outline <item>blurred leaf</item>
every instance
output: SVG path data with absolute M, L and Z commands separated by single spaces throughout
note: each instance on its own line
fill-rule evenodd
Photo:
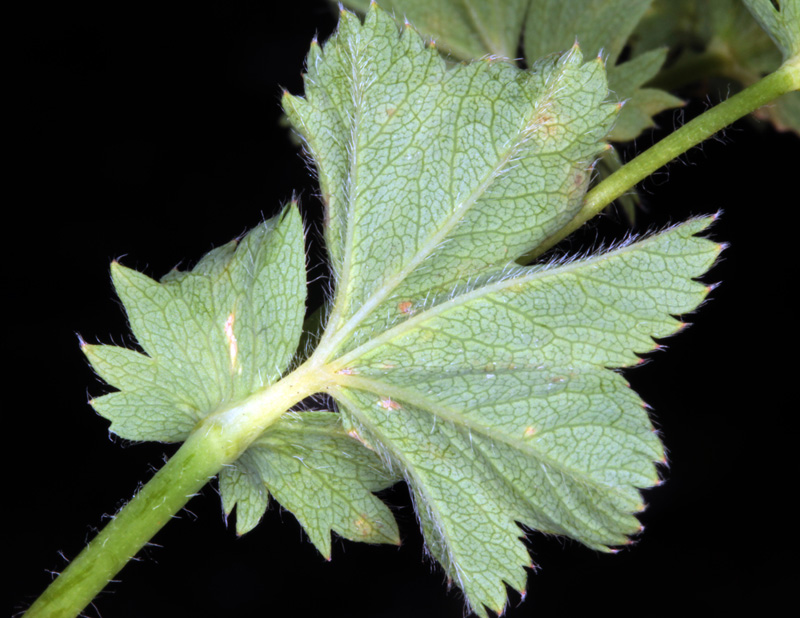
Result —
M 747 7 L 761 26 L 772 39 L 782 53 L 784 61 L 800 55 L 800 0 L 743 0 Z
M 433 38 L 438 48 L 454 60 L 473 60 L 487 55 L 511 59 L 517 57 L 523 21 L 529 0 L 504 0 L 500 2 L 481 0 L 382 0 L 379 7 L 393 14 L 401 24 L 406 19 L 421 32 Z M 365 13 L 371 4 L 368 0 L 345 0 L 344 5 Z

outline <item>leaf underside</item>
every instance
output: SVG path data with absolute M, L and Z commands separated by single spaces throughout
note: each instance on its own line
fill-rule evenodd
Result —
M 601 60 L 584 63 L 579 49 L 535 63 L 529 72 L 490 59 L 450 67 L 409 25 L 401 28 L 373 5 L 363 24 L 347 11 L 324 50 L 314 43 L 308 57 L 305 98 L 285 94 L 283 107 L 316 164 L 326 209 L 326 237 L 337 288 L 324 332 L 311 361 L 323 362 L 337 378 L 329 390 L 339 405 L 345 430 L 379 454 L 387 468 L 409 481 L 428 550 L 463 591 L 473 612 L 501 611 L 506 601 L 505 585 L 524 591 L 529 558 L 519 525 L 569 536 L 599 550 L 624 543 L 640 529 L 634 514 L 643 508 L 638 489 L 656 484 L 663 451 L 639 398 L 613 368 L 632 366 L 684 323 L 672 316 L 694 311 L 708 290 L 695 280 L 712 265 L 721 247 L 697 236 L 712 219 L 695 220 L 644 240 L 587 259 L 549 266 L 518 267 L 513 261 L 557 232 L 579 208 L 592 166 L 615 119 Z
M 119 391 L 96 398 L 91 402 L 97 412 L 111 421 L 111 431 L 129 440 L 183 441 L 203 417 L 278 380 L 296 351 L 302 327 L 306 296 L 305 257 L 302 220 L 295 205 L 249 232 L 240 242 L 231 242 L 210 252 L 189 272 L 174 270 L 159 281 L 114 262 L 111 275 L 118 295 L 126 309 L 132 331 L 145 354 L 117 346 L 84 344 L 83 350 L 99 377 Z
M 784 61 L 800 55 L 800 0 L 775 0 L 744 0 L 744 3 L 764 30 L 772 39 L 782 54 Z
M 676 317 L 695 310 L 709 289 L 695 280 L 713 264 L 721 247 L 698 236 L 713 218 L 698 219 L 586 259 L 522 267 L 515 261 L 555 236 L 579 210 L 593 169 L 619 116 L 600 57 L 585 63 L 579 47 L 534 62 L 528 72 L 494 58 L 451 66 L 408 24 L 399 29 L 390 16 L 372 5 L 364 21 L 343 10 L 338 30 L 323 49 L 314 42 L 308 56 L 305 97 L 284 94 L 284 109 L 316 165 L 326 211 L 325 238 L 337 287 L 323 333 L 308 363 L 317 368 L 340 411 L 289 412 L 257 438 L 240 459 L 219 474 L 225 514 L 235 511 L 239 535 L 258 524 L 272 496 L 296 516 L 323 557 L 331 556 L 331 531 L 351 540 L 398 544 L 397 523 L 375 493 L 404 478 L 409 484 L 429 552 L 464 593 L 471 609 L 482 616 L 505 607 L 507 586 L 523 592 L 530 563 L 522 527 L 568 536 L 601 551 L 624 544 L 641 528 L 635 516 L 643 507 L 639 489 L 655 485 L 663 450 L 641 401 L 615 369 L 632 366 L 684 323 Z M 97 373 L 117 390 L 91 402 L 118 435 L 134 440 L 184 441 L 205 416 L 232 406 L 279 380 L 297 352 L 305 306 L 305 257 L 301 216 L 294 204 L 244 237 L 209 253 L 189 272 L 173 271 L 159 282 L 115 263 L 112 278 L 142 352 L 111 346 L 82 346 Z M 634 89 L 664 59 L 656 52 L 639 55 L 610 73 L 617 90 Z M 614 62 L 646 2 L 627 2 L 630 14 L 608 56 Z
M 502 2 L 491 2 L 484 0 L 391 0 L 379 4 L 399 21 L 407 20 L 421 32 L 433 38 L 437 47 L 450 58 L 467 61 L 487 56 L 515 59 L 522 39 L 525 59 L 529 64 L 551 53 L 562 53 L 577 41 L 587 58 L 601 53 L 609 65 L 608 77 L 611 90 L 619 101 L 625 101 L 625 106 L 607 139 L 614 141 L 630 141 L 655 124 L 652 118 L 662 111 L 683 105 L 680 99 L 660 89 L 643 87 L 657 74 L 666 57 L 666 49 L 654 50 L 617 65 L 618 59 L 632 31 L 653 0 L 517 0 Z M 370 4 L 369 0 L 347 0 L 346 5 L 365 12 Z
M 399 531 L 390 510 L 373 493 L 398 482 L 383 466 L 377 455 L 346 434 L 337 414 L 325 411 L 290 413 L 263 434 L 233 466 L 224 469 L 220 476 L 220 485 L 225 513 L 230 514 L 236 505 L 236 529 L 238 534 L 244 534 L 256 526 L 265 512 L 270 494 L 285 508 L 295 515 L 320 553 L 329 560 L 331 555 L 331 530 L 353 541 L 399 544 Z

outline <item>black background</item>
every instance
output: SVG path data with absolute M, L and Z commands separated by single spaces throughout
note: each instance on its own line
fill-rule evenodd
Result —
M 87 395 L 104 392 L 79 352 L 77 333 L 89 341 L 128 343 L 125 320 L 109 282 L 108 263 L 117 258 L 156 277 L 251 228 L 296 193 L 308 220 L 319 214 L 313 182 L 279 118 L 280 87 L 300 94 L 302 62 L 312 35 L 329 36 L 337 14 L 324 1 L 298 1 L 278 9 L 266 3 L 168 9 L 115 4 L 113 9 L 38 7 L 20 19 L 11 59 L 22 80 L 7 96 L 13 100 L 10 184 L 6 205 L 5 386 L 6 454 L 5 511 L 13 611 L 21 611 L 84 545 L 107 515 L 118 509 L 175 447 L 157 444 L 131 445 L 109 437 L 106 423 L 86 405 Z M 794 258 L 800 140 L 749 120 L 738 124 L 642 184 L 647 211 L 639 220 L 643 230 L 724 208 L 712 236 L 731 245 L 707 280 L 723 282 L 685 331 L 629 378 L 653 410 L 671 457 L 665 485 L 647 493 L 646 530 L 636 544 L 616 555 L 601 555 L 568 541 L 532 534 L 529 543 L 539 572 L 530 577 L 527 602 L 512 593 L 510 616 L 572 616 L 598 608 L 621 615 L 668 616 L 688 608 L 716 615 L 746 608 L 779 609 L 797 583 L 796 510 L 791 505 L 797 469 L 795 317 L 789 293 L 797 278 Z M 459 594 L 446 592 L 442 574 L 423 558 L 421 541 L 405 489 L 397 488 L 386 497 L 396 508 L 404 541 L 402 548 L 364 546 L 336 539 L 332 563 L 325 562 L 304 537 L 293 517 L 273 505 L 261 526 L 240 540 L 223 520 L 216 490 L 208 486 L 154 541 L 118 578 L 86 613 L 104 618 L 182 616 L 378 616 L 461 617 Z M 571 243 L 571 250 L 625 232 L 624 220 L 608 215 Z M 660 119 L 667 130 L 681 120 L 668 113 Z M 647 136 L 634 146 L 641 151 L 656 138 Z M 687 117 L 702 110 L 702 103 L 686 110 Z

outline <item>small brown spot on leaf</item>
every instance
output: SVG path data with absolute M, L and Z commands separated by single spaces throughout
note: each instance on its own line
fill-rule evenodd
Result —
M 354 525 L 359 535 L 366 537 L 370 536 L 374 532 L 374 527 L 370 521 L 363 516 L 354 521 Z
M 379 400 L 378 405 L 383 408 L 389 410 L 397 410 L 401 409 L 401 405 L 397 402 L 394 401 L 390 398 L 384 397 Z
M 387 108 L 386 111 L 387 116 L 391 118 L 392 117 L 394 116 L 397 110 L 395 109 L 397 108 Z
M 582 188 L 585 183 L 587 179 L 587 174 L 581 170 L 576 173 L 573 177 L 573 186 L 576 188 Z
M 357 430 L 353 429 L 348 431 L 347 435 L 361 443 L 362 445 L 371 450 L 374 450 L 372 446 L 363 439 Z
M 532 426 L 530 426 L 526 428 L 524 433 L 525 437 L 530 437 L 536 434 L 537 432 L 536 428 Z
M 410 315 L 414 313 L 413 307 L 413 303 L 410 301 L 404 301 L 399 303 L 397 307 L 400 312 L 407 315 Z

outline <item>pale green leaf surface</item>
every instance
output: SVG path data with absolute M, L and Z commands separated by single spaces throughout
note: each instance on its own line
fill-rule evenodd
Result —
M 560 228 L 579 210 L 593 161 L 604 148 L 603 140 L 615 116 L 616 106 L 604 102 L 607 90 L 601 61 L 583 62 L 577 47 L 561 57 L 550 57 L 526 72 L 506 63 L 485 61 L 448 68 L 433 49 L 425 47 L 422 38 L 408 27 L 400 35 L 392 20 L 377 9 L 369 12 L 363 29 L 357 17 L 344 12 L 338 31 L 321 52 L 316 44 L 309 55 L 305 99 L 285 94 L 284 106 L 293 125 L 304 136 L 317 166 L 327 211 L 326 237 L 341 293 L 330 330 L 349 322 L 358 330 L 349 345 L 445 296 L 460 282 L 498 269 L 535 247 Z
M 704 273 L 716 258 L 720 246 L 693 236 L 710 222 L 702 219 L 604 255 L 552 268 L 530 268 L 453 298 L 381 334 L 337 361 L 346 368 L 340 391 L 333 393 L 356 428 L 406 476 L 415 496 L 430 551 L 465 592 L 474 610 L 480 613 L 482 604 L 497 612 L 505 605 L 504 582 L 521 591 L 526 581 L 522 567 L 529 563 L 515 520 L 537 530 L 567 535 L 597 549 L 623 544 L 640 529 L 634 514 L 643 507 L 637 488 L 652 486 L 659 480 L 653 462 L 663 459 L 663 452 L 640 401 L 621 376 L 607 368 L 637 365 L 640 355 L 656 349 L 653 337 L 667 337 L 683 325 L 670 315 L 690 312 L 705 298 L 707 287 L 690 279 Z
M 800 0 L 777 0 L 777 8 L 771 0 L 743 0 L 746 5 L 755 18 L 772 39 L 781 51 L 784 60 L 800 55 Z
M 234 464 L 224 468 L 219 475 L 219 488 L 226 519 L 236 507 L 236 532 L 240 535 L 247 533 L 258 525 L 267 509 L 269 502 L 269 493 L 263 482 L 260 472 L 247 457 L 240 457 Z
M 454 59 L 461 60 L 471 60 L 488 55 L 511 59 L 516 58 L 523 23 L 529 0 L 504 0 L 500 2 L 480 0 L 383 0 L 379 4 L 381 8 L 393 14 L 399 22 L 407 20 L 421 32 L 433 38 L 438 48 Z M 369 0 L 345 0 L 345 5 L 366 13 L 370 5 Z
M 354 541 L 399 544 L 399 533 L 393 516 L 389 510 L 372 492 L 384 489 L 398 481 L 383 466 L 378 456 L 344 431 L 338 414 L 320 411 L 287 415 L 265 432 L 236 463 L 221 473 L 220 484 L 224 508 L 228 515 L 236 505 L 236 527 L 238 535 L 246 533 L 258 523 L 267 507 L 268 493 L 295 515 L 318 550 L 329 560 L 331 553 L 331 531 Z
M 571 0 L 567 2 L 560 0 L 532 0 L 526 20 L 524 40 L 526 58 L 533 59 L 567 49 L 577 40 L 586 56 L 601 54 L 607 61 L 609 88 L 625 105 L 614 128 L 607 137 L 613 141 L 630 141 L 655 124 L 651 118 L 662 111 L 682 105 L 681 100 L 661 90 L 649 89 L 643 92 L 639 89 L 657 74 L 666 57 L 666 50 L 653 50 L 617 65 L 617 60 L 634 28 L 648 9 L 652 0 Z
M 131 440 L 183 441 L 198 421 L 221 406 L 242 399 L 279 378 L 295 351 L 302 326 L 305 298 L 305 256 L 301 217 L 293 205 L 282 215 L 265 222 L 246 235 L 238 245 L 230 243 L 209 253 L 189 272 L 173 271 L 160 282 L 116 263 L 111 266 L 115 288 L 126 309 L 132 330 L 145 354 L 113 346 L 84 345 L 84 351 L 100 377 L 120 391 L 92 400 L 97 412 L 112 421 L 111 431 Z
M 409 26 L 399 34 L 391 19 L 373 6 L 363 24 L 345 12 L 336 33 L 322 51 L 315 43 L 309 56 L 305 98 L 285 95 L 286 113 L 305 141 L 318 169 L 327 210 L 327 231 L 337 288 L 327 326 L 309 363 L 324 365 L 334 378 L 329 390 L 340 405 L 345 430 L 371 448 L 410 485 L 428 550 L 465 594 L 474 612 L 501 611 L 506 601 L 506 584 L 523 591 L 529 559 L 518 524 L 571 537 L 599 550 L 624 543 L 640 528 L 634 514 L 643 508 L 638 489 L 657 483 L 656 461 L 664 454 L 640 400 L 613 367 L 631 366 L 657 347 L 652 337 L 667 337 L 683 325 L 673 315 L 693 311 L 708 289 L 692 279 L 703 274 L 715 260 L 720 247 L 696 236 L 710 221 L 701 219 L 593 258 L 552 266 L 518 267 L 512 260 L 559 229 L 581 203 L 588 171 L 614 118 L 600 62 L 584 63 L 577 49 L 537 63 L 529 75 L 506 63 L 482 62 L 448 68 Z

